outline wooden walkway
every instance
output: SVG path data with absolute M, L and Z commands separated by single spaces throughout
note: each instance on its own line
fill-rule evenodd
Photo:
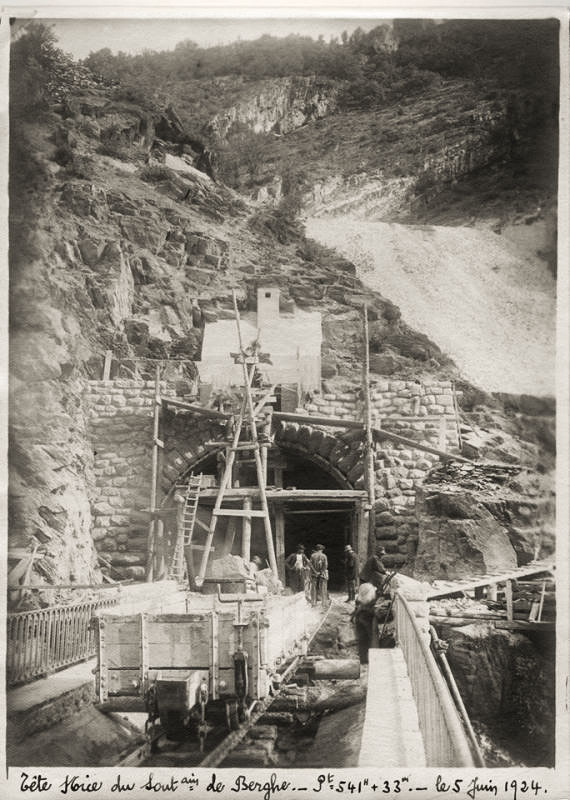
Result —
M 539 574 L 546 572 L 554 576 L 555 565 L 553 561 L 533 562 L 510 571 L 491 573 L 473 578 L 460 579 L 451 581 L 439 580 L 433 582 L 427 596 L 427 600 L 442 598 L 454 593 L 465 592 L 508 581 Z
M 426 765 L 423 742 L 411 686 L 402 650 L 397 647 L 390 649 L 369 649 L 368 686 L 366 704 L 366 717 L 362 733 L 362 737 L 358 767 L 422 767 Z

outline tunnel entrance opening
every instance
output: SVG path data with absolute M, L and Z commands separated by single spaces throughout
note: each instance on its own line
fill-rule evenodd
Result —
M 318 543 L 323 545 L 329 562 L 329 590 L 344 589 L 344 547 L 350 543 L 363 561 L 366 556 L 367 537 L 363 507 L 366 494 L 355 490 L 322 459 L 312 458 L 310 454 L 300 453 L 286 447 L 271 447 L 268 460 L 267 493 L 273 539 L 280 579 L 287 585 L 285 558 L 296 551 L 298 545 L 303 544 L 308 558 Z M 256 516 L 248 520 L 223 517 L 216 524 L 211 560 L 230 555 L 239 555 L 248 560 L 258 555 L 264 566 L 268 566 L 268 553 L 263 520 Z M 190 473 L 208 475 L 208 488 L 201 491 L 196 524 L 193 534 L 193 562 L 195 571 L 199 566 L 221 477 L 219 451 L 211 451 L 176 480 L 175 486 L 183 486 Z M 255 467 L 245 461 L 236 467 L 224 499 L 224 508 L 243 509 L 246 498 L 254 511 L 261 507 Z M 175 537 L 176 521 L 173 517 L 168 538 L 173 541 Z
M 294 552 L 298 544 L 304 545 L 307 558 L 311 555 L 317 544 L 322 544 L 325 548 L 329 569 L 329 581 L 328 586 L 330 590 L 342 590 L 344 586 L 344 547 L 352 541 L 351 531 L 352 527 L 353 510 L 349 505 L 333 509 L 322 504 L 324 508 L 298 509 L 290 508 L 284 512 L 285 526 L 285 550 L 286 556 Z

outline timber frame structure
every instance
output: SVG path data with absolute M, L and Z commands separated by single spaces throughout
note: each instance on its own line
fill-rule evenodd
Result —
M 251 519 L 263 512 L 253 510 L 253 501 L 260 501 L 266 521 L 266 535 L 273 537 L 268 546 L 272 572 L 284 581 L 285 515 L 294 512 L 296 503 L 328 503 L 327 512 L 353 509 L 353 546 L 361 558 L 366 557 L 374 545 L 374 513 L 375 491 L 374 454 L 375 443 L 383 441 L 393 442 L 438 456 L 442 460 L 471 461 L 462 456 L 429 446 L 372 425 L 370 389 L 367 307 L 363 307 L 364 353 L 362 375 L 363 421 L 335 417 L 275 411 L 272 406 L 274 387 L 268 387 L 254 406 L 251 394 L 253 371 L 249 375 L 246 366 L 251 360 L 250 348 L 244 349 L 241 337 L 236 299 L 234 291 L 234 310 L 240 341 L 240 354 L 231 354 L 244 364 L 244 382 L 241 414 L 235 421 L 237 415 L 161 395 L 160 368 L 156 368 L 152 463 L 146 579 L 151 582 L 155 577 L 155 552 L 163 535 L 163 518 L 168 509 L 158 507 L 160 453 L 165 444 L 161 437 L 161 409 L 168 408 L 226 423 L 227 439 L 243 424 L 243 409 L 250 407 L 250 438 L 256 443 L 259 432 L 262 443 L 256 453 L 256 461 L 261 458 L 262 468 L 257 470 L 259 486 L 233 487 L 227 469 L 220 488 L 204 488 L 200 494 L 200 503 L 212 506 L 215 514 L 222 500 L 242 506 L 234 515 L 243 518 L 241 555 L 246 560 L 250 560 Z M 361 430 L 364 434 L 364 490 L 346 489 L 318 489 L 290 490 L 283 488 L 283 467 L 275 467 L 275 486 L 266 488 L 268 451 L 272 448 L 274 423 L 289 422 L 340 430 Z M 235 442 L 207 442 L 208 451 L 204 457 L 225 451 L 228 458 L 231 444 L 236 449 L 253 449 L 250 444 L 242 443 L 238 436 Z M 210 527 L 202 559 L 200 577 L 203 581 L 213 535 Z M 267 509 L 269 503 L 273 512 L 275 531 L 271 532 Z M 235 532 L 235 522 L 226 536 L 232 540 L 225 545 L 231 547 Z M 312 513 L 304 508 L 303 513 Z

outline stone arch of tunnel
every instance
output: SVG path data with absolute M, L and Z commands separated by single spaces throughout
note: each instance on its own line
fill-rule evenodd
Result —
M 291 498 L 287 489 L 306 490 L 345 490 L 363 489 L 362 444 L 359 432 L 333 434 L 306 425 L 300 426 L 294 423 L 276 425 L 273 449 L 269 453 L 268 486 L 283 486 L 288 500 L 269 500 L 274 543 L 277 539 L 276 528 L 281 525 L 282 534 L 277 543 L 277 558 L 281 576 L 285 577 L 283 557 L 295 551 L 298 544 L 304 544 L 308 556 L 317 543 L 323 544 L 329 559 L 330 589 L 341 589 L 343 584 L 343 551 L 347 542 L 362 549 L 362 503 L 361 499 Z M 218 458 L 224 447 L 215 443 L 226 435 L 221 425 L 203 426 L 199 443 L 193 428 L 193 442 L 176 439 L 176 450 L 168 449 L 163 468 L 163 485 L 166 495 L 163 505 L 173 507 L 172 498 L 177 486 L 184 485 L 191 473 L 212 476 L 207 483 L 219 478 L 220 466 Z M 228 554 L 242 555 L 241 519 L 237 519 L 234 530 L 228 517 L 218 519 L 215 533 L 213 559 Z M 194 529 L 194 541 L 198 546 L 193 553 L 195 570 L 199 568 L 202 552 L 199 548 L 204 543 L 216 492 L 214 487 L 208 491 L 203 491 L 198 511 L 198 523 Z M 251 556 L 258 555 L 265 561 L 267 554 L 263 520 L 255 517 L 251 522 Z M 253 465 L 240 472 L 240 488 L 257 485 L 255 470 Z M 167 539 L 173 540 L 176 523 L 174 515 L 167 526 Z

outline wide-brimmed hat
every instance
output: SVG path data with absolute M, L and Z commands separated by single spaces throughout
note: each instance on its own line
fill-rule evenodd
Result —
M 382 546 L 377 546 L 376 549 L 376 554 L 383 555 L 381 554 L 386 554 L 386 549 Z
M 323 550 L 325 549 L 323 545 L 321 544 L 317 544 L 315 548 L 317 550 Z
M 347 544 L 344 549 L 346 550 L 350 550 L 352 549 L 351 545 Z
M 301 544 L 297 546 L 297 550 L 301 550 L 304 551 L 305 549 L 304 545 L 301 545 Z

